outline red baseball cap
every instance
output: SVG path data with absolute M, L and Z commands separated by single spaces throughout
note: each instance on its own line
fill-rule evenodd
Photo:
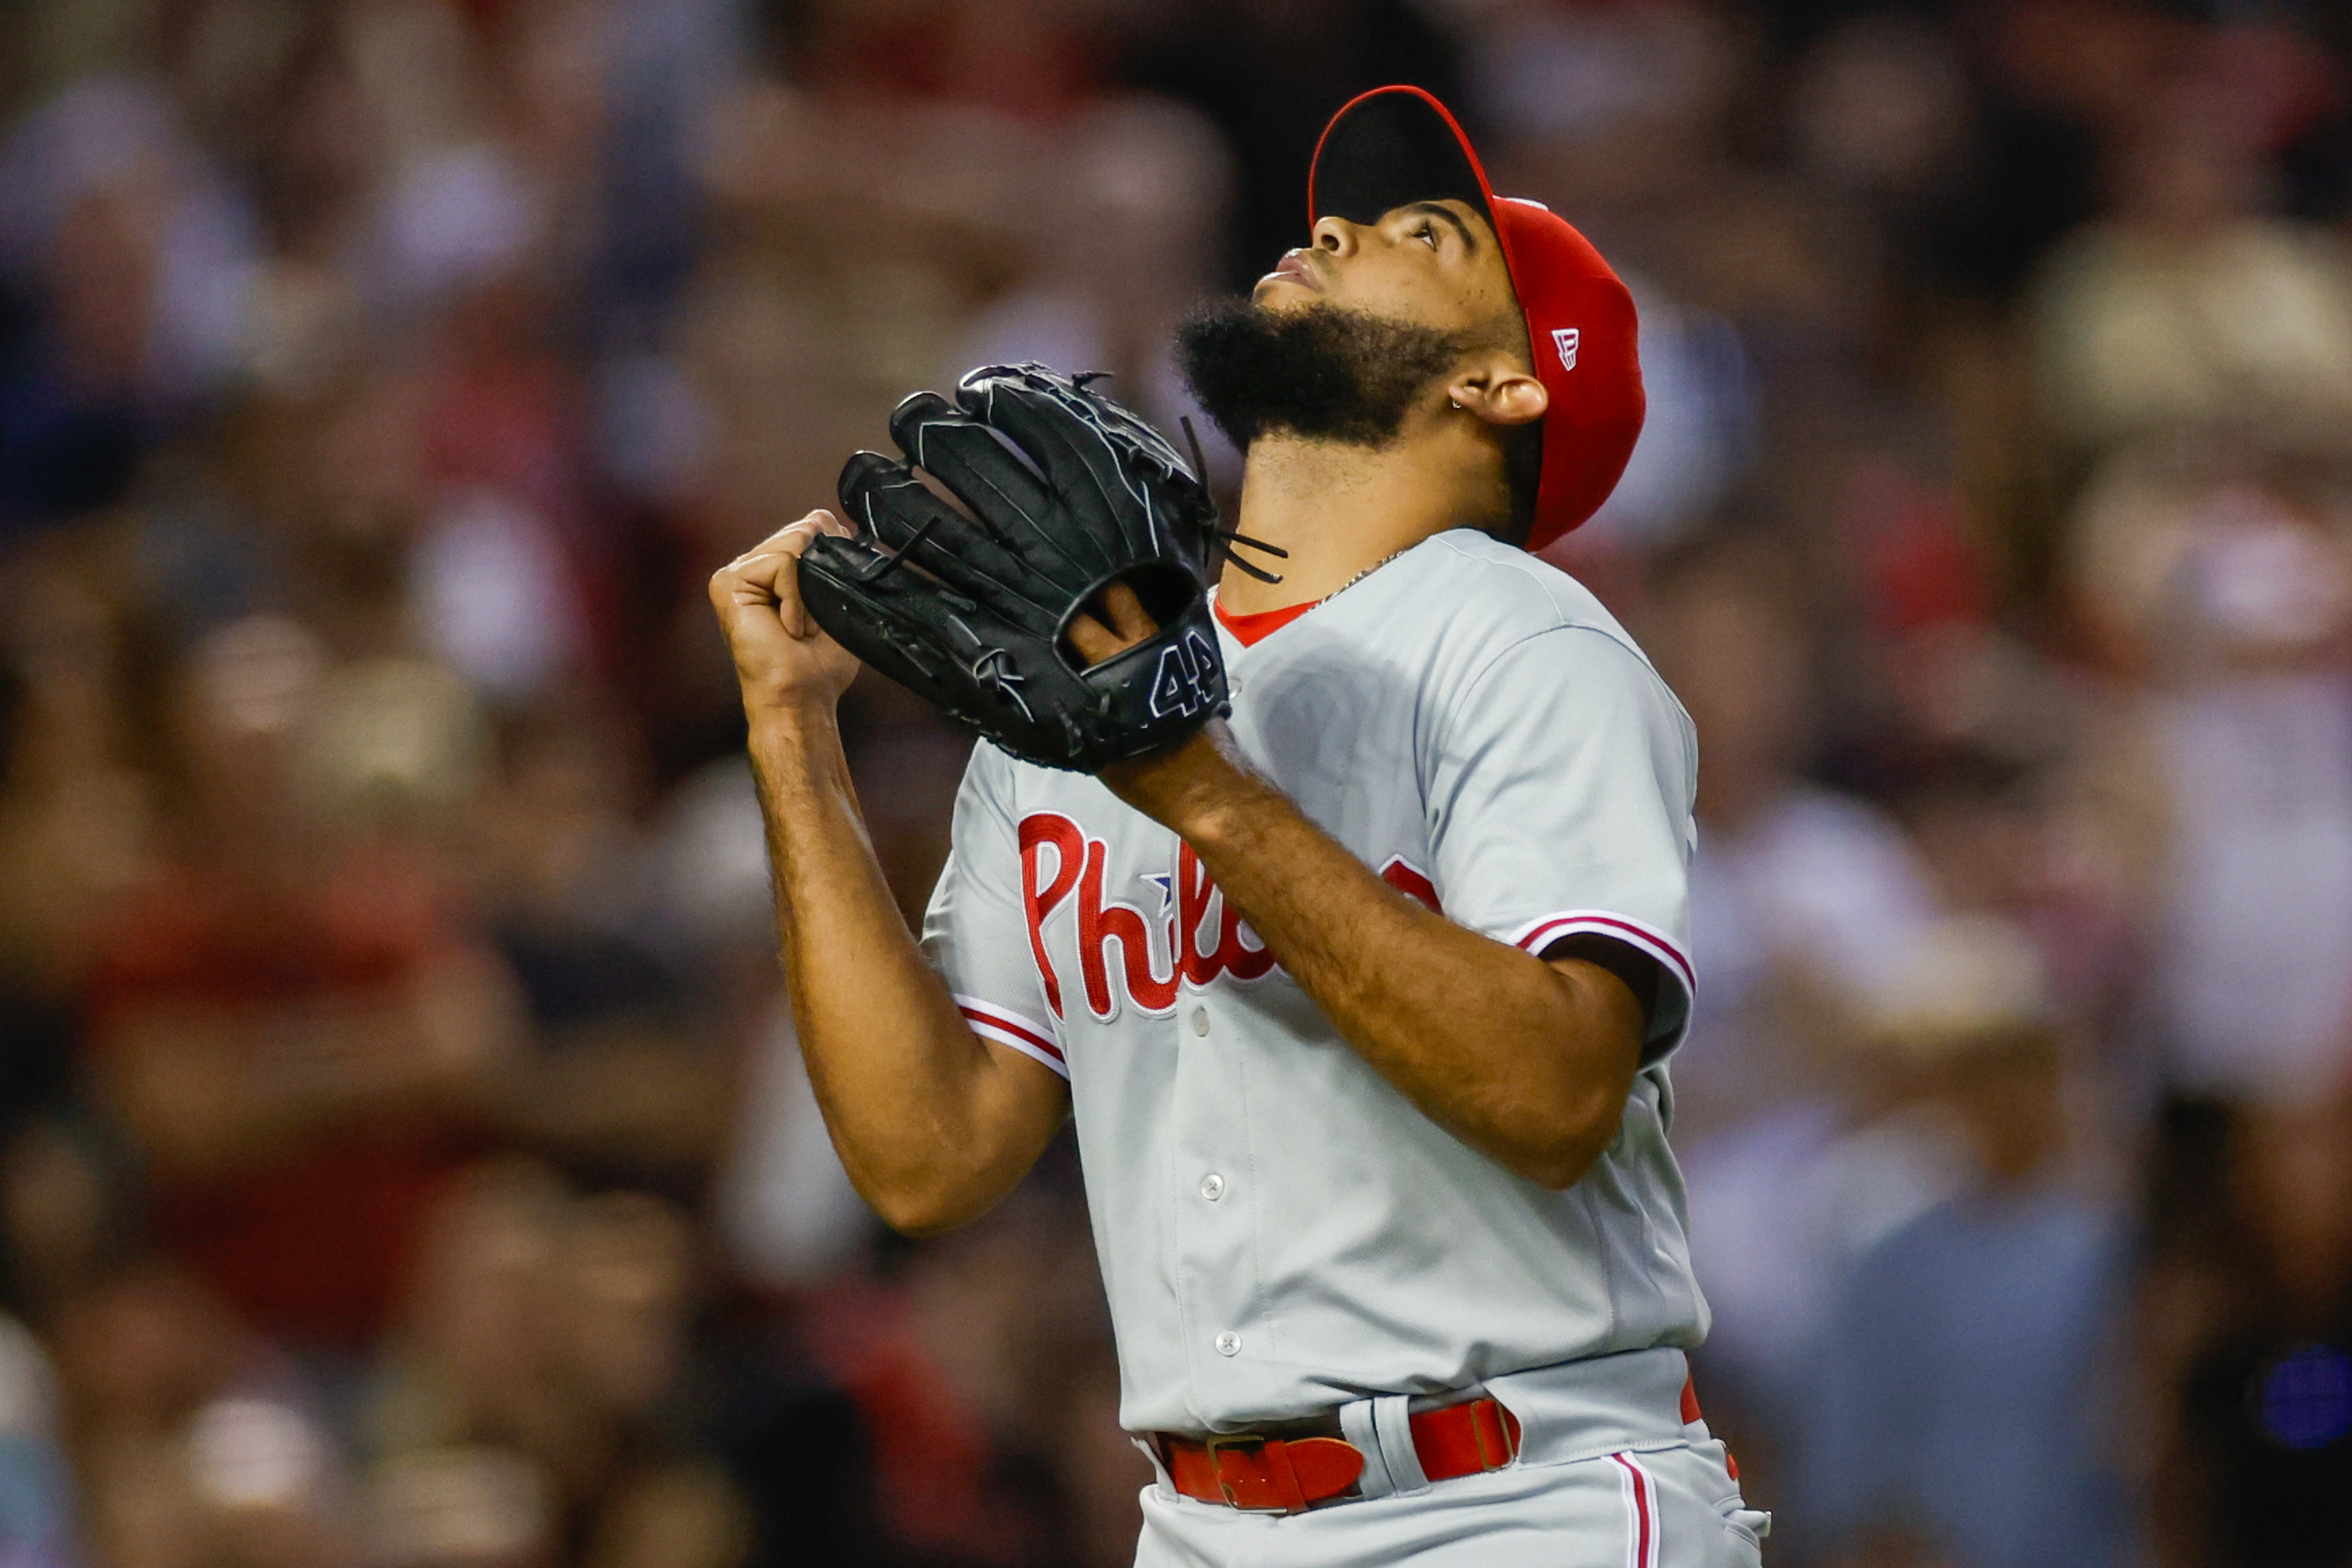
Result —
M 1538 202 L 1495 196 L 1477 155 L 1453 115 L 1432 94 L 1402 84 L 1365 92 L 1339 109 L 1319 140 L 1309 176 L 1309 224 L 1328 214 L 1367 225 L 1400 205 L 1417 201 L 1459 199 L 1482 214 L 1497 235 L 1509 277 L 1525 317 L 1536 371 L 1551 399 L 1543 422 L 1541 479 L 1527 548 L 1538 550 L 1591 517 L 1611 493 L 1626 465 L 1643 421 L 1645 401 L 1638 359 L 1636 314 L 1631 295 L 1608 264 L 1578 230 Z

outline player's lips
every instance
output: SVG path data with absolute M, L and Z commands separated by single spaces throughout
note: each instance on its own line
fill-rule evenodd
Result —
M 1320 292 L 1324 287 L 1314 273 L 1304 249 L 1294 249 L 1286 253 L 1276 267 L 1259 280 L 1260 286 L 1272 281 L 1286 281 Z

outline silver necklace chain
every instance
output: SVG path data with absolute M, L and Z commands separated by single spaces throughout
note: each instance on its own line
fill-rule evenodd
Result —
M 1396 550 L 1367 566 L 1347 580 L 1316 601 L 1318 606 L 1343 592 L 1400 556 L 1412 547 L 1408 546 Z
M 1311 602 L 1310 608 L 1318 607 L 1342 593 L 1412 548 L 1409 544 L 1370 564 L 1329 592 Z

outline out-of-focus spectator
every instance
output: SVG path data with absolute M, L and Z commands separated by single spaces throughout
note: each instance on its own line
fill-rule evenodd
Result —
M 2325 1098 L 2352 1063 L 2352 995 L 2336 957 L 2352 940 L 2352 512 L 2327 475 L 2225 452 L 2183 458 L 2137 452 L 2115 460 L 2084 500 L 2074 547 L 2078 587 L 2125 667 L 2145 671 L 2152 685 L 2120 702 L 2086 761 L 2097 791 L 2099 837 L 2124 903 L 2151 911 L 2147 936 L 2152 967 L 2146 1000 L 2166 1075 L 2190 1093 L 2291 1101 Z
M 1939 925 L 1898 989 L 1882 998 L 1872 1026 L 1874 1048 L 1901 1056 L 1924 1093 L 1948 1110 L 1970 1157 L 1966 1186 L 1870 1249 L 1839 1284 L 1821 1343 L 1808 1407 L 1804 1478 L 1790 1517 L 1825 1562 L 1932 1563 L 1956 1568 L 2019 1568 L 2132 1560 L 2115 1413 L 2124 1360 L 2114 1330 L 2126 1257 L 2118 1218 L 2084 1192 L 2070 1147 L 2066 1065 L 2039 955 L 2018 929 L 1978 915 Z
M 112 550 L 70 548 L 59 538 L 21 553 L 1 595 L 7 634 L 0 671 L 0 1030 L 6 1032 L 7 1115 L 13 1119 L 54 1100 L 65 1091 L 73 1035 L 68 998 L 87 961 L 88 926 L 94 911 L 142 871 L 153 817 L 154 792 L 132 765 L 136 755 L 123 713 L 123 697 L 134 674 L 118 632 L 119 612 L 98 587 L 117 566 Z
M 1722 316 L 1682 308 L 1635 276 L 1627 279 L 1636 297 L 1646 411 L 1643 428 L 1621 481 L 1598 513 L 1555 553 L 1574 570 L 1579 562 L 1602 552 L 1654 552 L 1673 546 L 1706 520 L 1744 476 L 1754 456 L 1757 415 L 1750 365 L 1737 330 Z
M 478 1565 L 580 1561 L 618 1568 L 726 1568 L 743 1557 L 748 1525 L 743 1500 L 699 1447 L 676 1402 L 693 1291 L 691 1244 L 683 1215 L 652 1196 L 617 1191 L 576 1197 L 548 1169 L 520 1164 L 480 1166 L 454 1186 L 436 1213 L 408 1314 L 376 1386 L 366 1421 L 368 1518 L 381 1562 Z
M 1694 938 L 1708 955 L 1709 982 L 1677 1085 L 1677 1133 L 1685 1148 L 1820 1087 L 1824 1065 L 1849 1026 L 1840 1011 L 1855 994 L 1878 988 L 1908 959 L 1934 916 L 1934 900 L 1913 854 L 1892 822 L 1862 800 L 1823 790 L 1804 777 L 1817 739 L 1812 647 L 1787 585 L 1793 574 L 1765 540 L 1709 545 L 1668 571 L 1654 588 L 1644 613 L 1655 622 L 1654 655 L 1703 736 L 1697 810 L 1700 841 L 1693 869 Z
M 2352 411 L 2352 260 L 2335 234 L 2263 214 L 2265 159 L 2282 123 L 2307 116 L 2313 96 L 2329 91 L 2324 61 L 2296 53 L 2253 70 L 2219 37 L 2199 46 L 2174 76 L 2144 83 L 2147 101 L 2115 150 L 2116 199 L 2112 214 L 2068 238 L 2051 256 L 2034 299 L 2035 358 L 2045 413 L 2057 432 L 2078 448 L 2095 450 L 2174 427 L 2251 433 L 2339 452 Z
M 76 1559 L 73 1486 L 58 1443 L 57 1394 L 49 1355 L 36 1338 L 14 1318 L 0 1317 L 0 1560 L 16 1568 L 67 1568 Z
M 752 517 L 829 497 L 837 465 L 807 450 L 815 429 L 838 434 L 817 447 L 875 441 L 882 417 L 906 389 L 968 368 L 973 353 L 1080 353 L 1137 389 L 1150 387 L 1171 319 L 1207 286 L 1227 177 L 1224 153 L 1193 111 L 1072 76 L 1051 5 L 992 7 L 992 21 L 955 5 L 819 8 L 807 87 L 761 86 L 719 120 L 708 176 L 735 223 L 735 243 L 719 248 L 688 308 L 699 379 L 719 413 L 715 461 L 723 501 Z M 908 80 L 900 34 L 936 30 L 992 54 L 992 74 Z
M 1140 1519 L 1135 1494 L 1152 1476 L 1149 1464 L 1104 1416 L 1116 1411 L 1116 1378 L 1106 1312 L 1088 1247 L 1067 1198 L 1034 1194 L 1008 1203 L 966 1231 L 910 1259 L 896 1279 L 844 1283 L 817 1302 L 810 1333 L 820 1361 L 856 1400 L 871 1443 L 881 1517 L 896 1548 L 915 1561 L 978 1565 L 1060 1562 L 1109 1566 L 1130 1560 Z
M 2150 1254 L 2140 1301 L 2143 1386 L 2138 1403 L 2147 1423 L 2147 1488 L 2159 1563 L 2284 1565 L 2341 1563 L 2352 1550 L 2352 1529 L 2338 1505 L 2352 1479 L 2352 1118 L 2341 1098 L 2279 1110 L 2183 1102 L 2164 1121 L 2152 1194 Z
M 834 1150 L 787 1019 L 779 1017 L 753 1047 L 730 1159 L 719 1176 L 718 1222 L 733 1260 L 747 1279 L 771 1289 L 795 1290 L 819 1285 L 854 1260 L 874 1232 L 876 1221 L 857 1195 Z
M 487 928 L 519 983 L 530 1020 L 530 1046 L 511 1062 L 502 1099 L 509 1129 L 575 1172 L 607 1180 L 657 1184 L 685 1197 L 696 1193 L 723 1134 L 737 1040 L 709 1036 L 736 1025 L 724 1002 L 688 996 L 688 974 L 646 929 L 667 913 L 655 903 L 649 862 L 655 850 L 632 816 L 635 779 L 614 720 L 577 700 L 550 703 L 509 725 L 499 779 L 480 801 L 471 873 Z
M 241 1331 L 209 1293 L 182 1270 L 149 1260 L 119 1270 L 64 1305 L 53 1329 L 70 1453 L 79 1484 L 79 1518 L 91 1558 L 132 1568 L 200 1568 L 222 1562 L 337 1567 L 358 1561 L 342 1499 L 341 1467 L 330 1430 L 269 1346 Z
M 515 1047 L 517 1014 L 506 970 L 459 923 L 451 887 L 414 843 L 342 836 L 305 790 L 300 761 L 321 674 L 319 646 L 294 622 L 263 617 L 232 624 L 200 646 L 189 661 L 176 750 L 185 766 L 171 852 L 140 886 L 126 893 L 96 939 L 88 990 L 89 1068 L 145 1164 L 158 1239 L 224 1293 L 254 1326 L 318 1350 L 354 1354 L 380 1326 L 407 1269 L 431 1196 L 475 1134 L 473 1111 L 492 1068 Z
M 712 1218 L 730 1263 L 744 1281 L 763 1291 L 792 1293 L 814 1289 L 857 1264 L 878 1226 L 843 1170 L 810 1087 L 788 1011 L 774 992 L 774 916 L 755 787 L 747 765 L 730 758 L 704 768 L 673 791 L 648 847 L 648 925 L 661 933 L 673 963 L 731 1019 L 741 1067 L 732 1080 L 732 1121 L 713 1177 Z
M 189 131 L 166 84 L 138 74 L 96 74 L 60 89 L 17 125 L 0 156 L 0 276 L 47 298 L 47 319 L 58 327 L 56 371 L 64 388 L 116 392 L 141 414 L 159 414 L 241 366 L 257 246 L 250 212 Z

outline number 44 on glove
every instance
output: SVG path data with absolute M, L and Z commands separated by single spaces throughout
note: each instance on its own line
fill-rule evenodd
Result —
M 1180 739 L 1228 707 L 1225 677 L 1205 594 L 1210 551 L 1224 535 L 1205 488 L 1170 444 L 1137 415 L 1076 380 L 1034 363 L 979 368 L 959 382 L 953 402 L 928 391 L 905 399 L 888 423 L 904 462 L 861 451 L 844 467 L 838 493 L 856 537 L 818 536 L 800 560 L 801 598 L 816 622 L 857 656 L 1019 758 L 1087 774 Z M 1143 641 L 1089 667 L 1068 639 L 1069 625 L 1110 584 L 1126 583 L 1159 630 Z M 951 507 L 920 480 L 920 468 L 961 503 Z

